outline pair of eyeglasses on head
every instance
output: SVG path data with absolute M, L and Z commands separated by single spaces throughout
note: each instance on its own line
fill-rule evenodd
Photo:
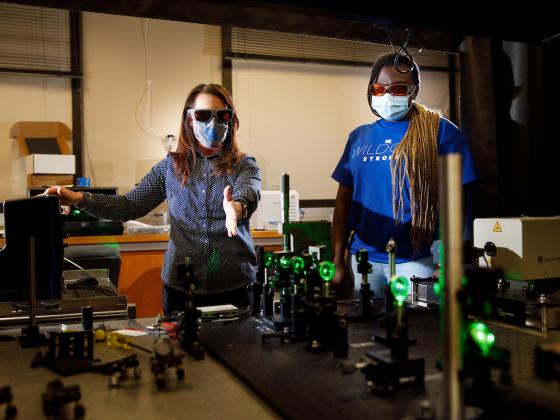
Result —
M 414 91 L 418 85 L 412 84 L 400 83 L 396 83 L 389 85 L 374 83 L 369 86 L 368 89 L 369 94 L 373 96 L 382 96 L 387 93 L 388 93 L 394 96 L 404 96 L 411 95 Z
M 224 124 L 229 123 L 233 120 L 234 112 L 232 109 L 225 108 L 223 109 L 197 109 L 193 108 L 187 110 L 187 114 L 191 115 L 191 117 L 197 121 L 205 123 L 209 122 L 213 117 L 218 122 Z

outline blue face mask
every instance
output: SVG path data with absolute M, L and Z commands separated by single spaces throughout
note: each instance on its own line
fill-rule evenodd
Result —
M 193 130 L 196 137 L 200 144 L 207 148 L 217 148 L 225 139 L 227 135 L 229 124 L 227 123 L 221 123 L 217 122 L 215 116 L 205 123 L 198 121 L 193 118 Z
M 407 114 L 410 108 L 409 101 L 410 96 L 395 96 L 387 93 L 381 96 L 371 96 L 371 107 L 384 119 L 390 121 L 398 121 Z

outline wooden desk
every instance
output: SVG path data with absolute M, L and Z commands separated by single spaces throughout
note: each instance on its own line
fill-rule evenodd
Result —
M 81 245 L 104 244 L 116 243 L 123 244 L 154 243 L 158 243 L 167 242 L 169 238 L 168 234 L 125 234 L 121 235 L 80 236 L 71 236 L 63 241 L 69 245 Z M 262 245 L 271 250 L 280 250 L 282 243 L 282 235 L 274 231 L 251 230 L 251 232 L 255 245 Z M 3 246 L 4 240 L 0 238 L 0 246 Z
M 128 301 L 137 305 L 137 317 L 153 317 L 162 311 L 162 287 L 161 272 L 164 254 L 169 238 L 168 234 L 148 234 L 128 235 L 89 236 L 79 236 L 66 238 L 64 242 L 69 245 L 104 245 L 118 248 L 121 255 L 121 266 L 119 276 L 119 291 L 128 297 Z M 255 245 L 262 245 L 268 250 L 280 250 L 282 246 L 282 236 L 275 231 L 252 231 L 252 235 Z M 4 246 L 4 240 L 0 238 L 0 246 Z

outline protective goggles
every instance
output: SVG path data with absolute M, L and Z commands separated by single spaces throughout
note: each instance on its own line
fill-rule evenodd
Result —
M 369 86 L 368 91 L 370 95 L 375 96 L 383 96 L 386 92 L 394 96 L 404 96 L 411 95 L 414 91 L 417 85 L 411 85 L 403 83 L 397 83 L 389 85 L 374 83 Z
M 206 109 L 188 109 L 187 112 L 193 118 L 197 121 L 205 123 L 209 122 L 213 117 L 218 122 L 223 124 L 230 123 L 233 119 L 234 111 L 230 109 L 218 109 L 214 110 Z

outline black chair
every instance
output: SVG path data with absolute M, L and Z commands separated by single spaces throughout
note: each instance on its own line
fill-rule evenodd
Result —
M 110 281 L 118 289 L 119 275 L 121 263 L 120 253 L 118 249 L 110 246 L 100 245 L 75 245 L 64 248 L 64 257 L 77 264 L 85 269 L 108 269 Z M 78 269 L 66 260 L 64 262 L 64 270 L 74 270 Z

